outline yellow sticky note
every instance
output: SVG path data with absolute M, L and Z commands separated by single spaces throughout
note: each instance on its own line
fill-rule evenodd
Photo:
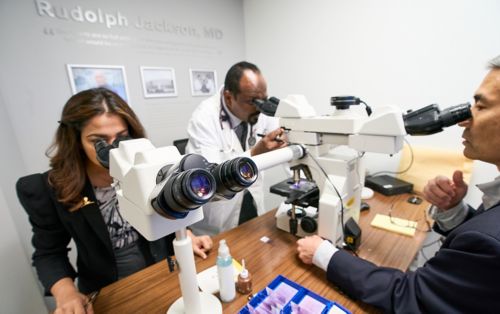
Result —
M 371 222 L 371 226 L 383 229 L 389 231 L 401 234 L 408 236 L 414 236 L 417 226 L 417 222 L 399 218 L 392 217 L 392 223 L 391 218 L 387 215 L 377 214 Z
M 233 258 L 232 261 L 233 266 L 236 272 L 236 275 L 240 273 L 242 270 L 242 266 L 238 261 Z

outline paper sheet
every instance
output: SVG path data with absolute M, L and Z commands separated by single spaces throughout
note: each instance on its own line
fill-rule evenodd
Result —
M 397 176 L 397 178 L 414 184 L 414 193 L 423 194 L 423 189 L 429 180 L 432 179 L 438 175 L 442 175 L 451 178 L 455 170 L 462 170 L 464 175 L 464 182 L 469 183 L 472 171 L 473 161 L 465 157 L 461 150 L 448 150 L 432 148 L 420 146 L 412 146 L 414 154 L 414 160 L 410 169 L 406 172 Z M 407 168 L 411 160 L 411 153 L 407 145 L 405 145 L 402 152 L 400 163 L 398 171 L 401 171 Z
M 204 292 L 214 294 L 219 292 L 219 287 L 217 271 L 217 266 L 215 265 L 197 274 L 198 285 L 200 289 Z M 234 280 L 236 283 L 239 272 L 240 273 L 242 269 L 241 264 L 233 258 Z
M 393 217 L 392 218 L 386 215 L 378 214 L 377 213 L 371 223 L 371 226 L 383 229 L 389 231 L 401 234 L 408 236 L 414 236 L 417 226 L 417 222 L 399 218 Z

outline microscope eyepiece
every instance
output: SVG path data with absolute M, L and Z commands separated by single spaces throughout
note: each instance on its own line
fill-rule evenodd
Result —
M 166 198 L 167 203 L 169 204 L 171 209 L 182 212 L 186 210 L 195 209 L 209 201 L 215 191 L 215 181 L 212 175 L 205 169 L 190 169 L 172 176 L 167 183 L 165 188 L 162 193 Z
M 96 153 L 96 157 L 100 164 L 104 167 L 108 169 L 109 169 L 109 154 L 110 150 L 114 148 L 118 148 L 119 142 L 125 140 L 132 139 L 128 136 L 120 136 L 115 139 L 111 144 L 109 144 L 103 139 L 101 139 L 95 142 L 94 146 Z
M 447 108 L 440 113 L 440 117 L 442 121 L 444 127 L 447 127 L 468 119 L 471 118 L 471 112 L 470 107 L 471 107 L 470 103 L 461 104 Z
M 274 116 L 275 114 L 280 101 L 277 97 L 271 97 L 267 99 L 253 99 L 252 102 L 257 108 L 260 112 L 268 116 Z
M 257 167 L 253 160 L 247 157 L 238 157 L 231 160 L 226 161 L 212 168 L 211 172 L 215 178 L 217 186 L 217 193 L 225 198 L 230 199 L 237 193 L 250 186 L 254 183 L 258 176 L 258 172 Z
M 247 180 L 252 180 L 252 179 L 255 175 L 255 173 L 253 167 L 247 162 L 241 162 L 240 166 L 239 167 L 241 177 Z
M 470 108 L 471 107 L 470 103 L 465 103 L 450 107 L 442 111 L 441 112 L 437 104 L 429 105 L 415 111 L 410 111 L 406 114 L 403 115 L 406 132 L 411 135 L 427 135 L 441 132 L 444 127 L 448 127 L 468 119 L 472 116 Z
M 191 169 L 172 174 L 168 179 L 160 194 L 152 201 L 152 206 L 159 214 L 168 218 L 178 219 L 183 218 L 188 214 L 190 210 L 194 210 L 208 202 L 213 196 L 215 192 L 215 181 L 212 175 L 206 169 Z
M 195 194 L 198 198 L 203 198 L 210 194 L 210 193 L 213 189 L 213 184 L 210 177 L 205 173 L 196 173 L 191 176 L 189 186 L 191 190 L 191 192 Z
M 212 174 L 206 169 L 210 164 L 204 157 L 194 154 L 187 154 L 173 168 L 167 167 L 161 169 L 157 175 L 157 184 L 166 180 L 166 182 L 157 197 L 153 199 L 151 204 L 156 211 L 161 215 L 171 219 L 177 219 L 184 218 L 188 214 L 190 210 L 194 210 L 208 202 L 213 197 L 216 190 L 216 183 Z
M 178 164 L 171 168 L 166 166 L 159 171 L 157 175 L 157 184 L 165 182 L 156 198 L 152 199 L 151 203 L 156 212 L 165 217 L 171 219 L 180 219 L 186 217 L 190 210 L 194 210 L 208 202 L 213 198 L 215 194 L 224 198 L 228 199 L 232 198 L 235 194 L 252 185 L 258 177 L 258 170 L 256 165 L 253 160 L 247 157 L 238 157 L 224 162 L 220 164 L 214 164 L 210 163 L 202 156 L 195 154 L 188 154 L 181 159 Z
M 100 164 L 104 167 L 108 169 L 109 169 L 109 153 L 112 148 L 114 148 L 113 146 L 108 144 L 104 139 L 100 139 L 94 143 L 94 147 L 96 152 L 96 157 Z

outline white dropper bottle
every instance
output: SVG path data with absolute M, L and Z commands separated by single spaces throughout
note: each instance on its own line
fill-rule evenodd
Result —
M 235 298 L 236 294 L 234 278 L 234 271 L 232 263 L 232 258 L 225 240 L 220 240 L 219 245 L 218 254 L 216 263 L 217 267 L 218 278 L 219 284 L 219 290 L 221 301 L 226 302 L 230 302 Z

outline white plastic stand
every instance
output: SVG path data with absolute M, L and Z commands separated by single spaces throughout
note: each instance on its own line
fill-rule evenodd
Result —
M 174 250 L 179 269 L 179 280 L 181 289 L 182 297 L 176 300 L 167 311 L 167 314 L 198 314 L 202 313 L 217 314 L 222 314 L 222 305 L 218 298 L 211 294 L 202 292 L 199 291 L 196 275 L 196 270 L 194 260 L 194 254 L 192 248 L 192 241 L 187 235 L 187 230 L 184 228 L 176 232 L 176 238 L 173 242 Z

